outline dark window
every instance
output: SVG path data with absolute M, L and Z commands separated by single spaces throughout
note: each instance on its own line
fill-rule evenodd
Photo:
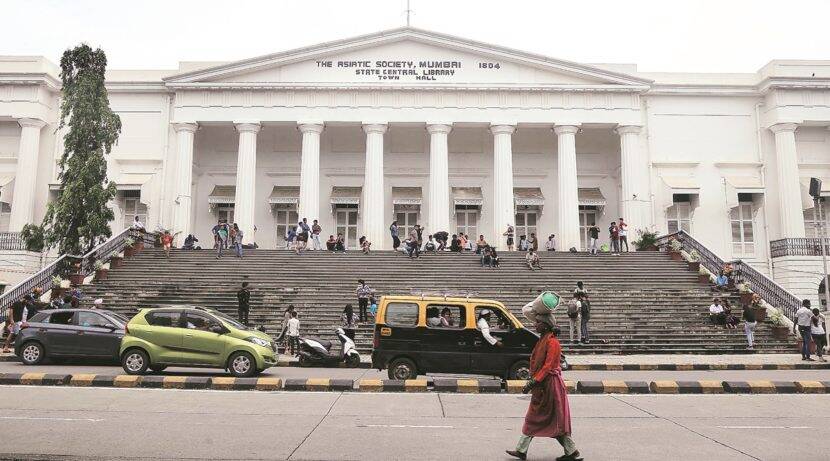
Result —
M 57 324 L 69 325 L 72 323 L 72 319 L 74 314 L 71 310 L 66 312 L 62 312 L 52 313 L 49 318 L 48 323 Z
M 186 328 L 191 329 L 195 329 L 205 331 L 209 331 L 211 326 L 217 324 L 216 320 L 209 316 L 204 314 L 192 312 L 187 312 L 187 317 Z
M 49 321 L 48 316 L 49 318 L 49 314 L 45 313 L 38 313 L 29 319 L 29 322 L 36 323 L 48 323 Z
M 399 326 L 412 327 L 417 325 L 419 308 L 417 304 L 413 303 L 389 303 L 387 306 L 385 316 L 385 323 L 390 326 Z
M 673 202 L 676 203 L 690 203 L 692 198 L 690 194 L 673 194 Z
M 477 306 L 475 311 L 476 321 L 478 323 L 480 313 L 484 310 L 489 310 L 492 314 L 489 320 L 490 331 L 507 331 L 512 323 L 511 321 L 504 312 L 497 308 L 489 306 Z
M 149 324 L 155 326 L 178 327 L 180 326 L 180 321 L 181 315 L 179 311 L 157 311 L 147 314 L 146 318 Z
M 436 328 L 464 328 L 466 324 L 465 311 L 463 306 L 440 304 L 429 304 L 426 310 L 427 322 L 427 327 Z
M 76 319 L 76 325 L 84 327 L 94 327 L 103 328 L 111 322 L 101 315 L 96 313 L 80 311 L 81 312 L 77 312 Z

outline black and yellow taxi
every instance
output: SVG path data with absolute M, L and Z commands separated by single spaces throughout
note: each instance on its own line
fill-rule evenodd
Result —
M 509 379 L 527 379 L 529 375 L 529 356 L 538 338 L 537 334 L 525 328 L 519 320 L 498 301 L 460 297 L 426 296 L 384 296 L 379 301 L 373 340 L 372 366 L 378 370 L 387 369 L 390 379 L 412 379 L 425 373 L 458 373 L 491 375 Z M 489 329 L 489 339 L 487 333 L 481 327 Z M 480 323 L 483 318 L 486 323 Z

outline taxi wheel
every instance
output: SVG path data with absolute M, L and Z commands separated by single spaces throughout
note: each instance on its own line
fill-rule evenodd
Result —
M 405 358 L 398 358 L 391 362 L 388 368 L 388 375 L 390 379 L 397 380 L 415 379 L 418 374 L 416 365 L 412 360 Z
M 512 380 L 527 380 L 531 378 L 530 369 L 530 363 L 526 360 L 519 360 L 512 365 L 508 373 L 508 378 Z

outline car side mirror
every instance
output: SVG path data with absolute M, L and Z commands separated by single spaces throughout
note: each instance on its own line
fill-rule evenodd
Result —
M 210 327 L 210 331 L 218 334 L 222 334 L 225 333 L 225 329 L 220 325 L 217 325 L 215 324 Z

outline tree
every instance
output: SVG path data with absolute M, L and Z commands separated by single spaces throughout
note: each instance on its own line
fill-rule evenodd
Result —
M 112 235 L 109 224 L 114 218 L 114 213 L 106 204 L 116 196 L 116 186 L 106 177 L 107 164 L 105 156 L 109 154 L 121 131 L 121 119 L 110 108 L 105 84 L 106 54 L 100 49 L 92 50 L 87 44 L 64 51 L 61 61 L 62 96 L 59 128 L 69 127 L 64 139 L 64 151 L 59 162 L 59 179 L 61 186 L 57 200 L 49 204 L 43 223 L 45 243 L 51 248 L 56 246 L 61 254 L 82 254 Z

